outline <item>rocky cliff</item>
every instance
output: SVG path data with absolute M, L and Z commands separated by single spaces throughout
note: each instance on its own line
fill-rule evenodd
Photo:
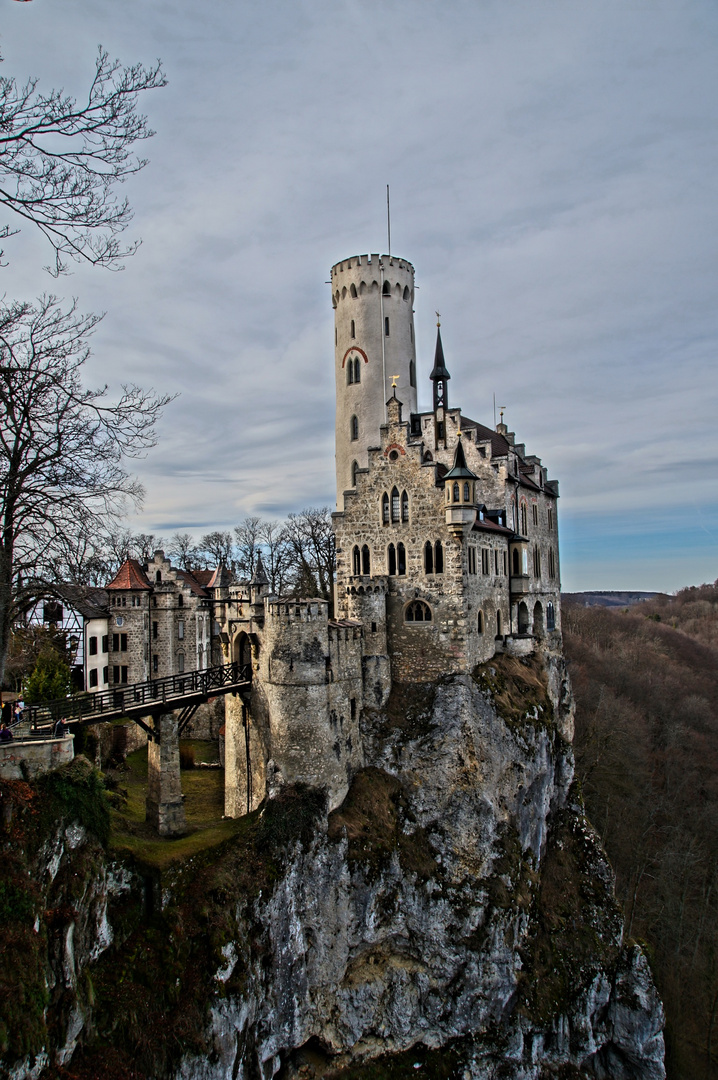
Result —
M 6 1076 L 40 1076 L 48 1062 L 65 1063 L 66 1076 L 89 1077 L 102 1061 L 102 1075 L 218 1080 L 303 1076 L 392 1077 L 413 1074 L 492 1080 L 538 1080 L 545 1077 L 663 1078 L 662 1007 L 641 949 L 622 940 L 621 920 L 612 895 L 612 874 L 572 783 L 572 700 L 560 656 L 520 660 L 503 656 L 477 670 L 472 678 L 454 676 L 429 687 L 396 687 L 386 709 L 362 717 L 365 767 L 354 776 L 345 803 L 327 816 L 321 794 L 307 789 L 281 788 L 265 808 L 242 821 L 233 840 L 165 875 L 109 861 L 88 830 L 63 819 L 30 857 L 33 878 L 42 886 L 35 907 L 48 903 L 53 880 L 77 881 L 71 907 L 51 931 L 38 913 L 34 928 L 46 974 L 45 1013 L 22 1038 L 6 1037 Z

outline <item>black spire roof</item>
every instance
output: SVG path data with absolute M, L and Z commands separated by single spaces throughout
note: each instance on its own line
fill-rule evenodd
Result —
M 455 454 L 453 466 L 451 470 L 444 475 L 443 480 L 476 479 L 476 475 L 467 466 L 460 433 L 459 434 Z
M 439 327 L 437 325 L 437 335 L 434 367 L 430 375 L 430 380 L 441 380 L 445 382 L 450 379 L 450 375 L 445 365 L 442 341 Z
M 255 570 L 251 582 L 252 585 L 265 585 L 270 583 L 263 565 L 261 554 L 261 552 L 258 552 Z

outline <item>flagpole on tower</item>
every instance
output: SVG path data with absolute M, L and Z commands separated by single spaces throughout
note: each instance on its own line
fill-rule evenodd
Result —
M 388 254 L 391 258 L 391 242 L 390 219 L 390 195 L 389 184 L 387 184 L 387 220 L 388 242 Z

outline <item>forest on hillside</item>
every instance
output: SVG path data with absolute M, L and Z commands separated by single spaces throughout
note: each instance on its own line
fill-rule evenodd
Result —
M 577 777 L 581 784 L 589 817 L 600 834 L 616 873 L 616 894 L 624 914 L 626 936 L 645 945 L 666 1010 L 667 1069 L 670 1080 L 711 1080 L 718 1072 L 718 584 L 685 589 L 673 597 L 662 596 L 623 610 L 565 604 L 563 611 L 565 648 L 577 701 L 575 749 Z

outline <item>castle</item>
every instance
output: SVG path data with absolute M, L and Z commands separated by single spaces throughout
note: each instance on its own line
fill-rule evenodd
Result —
M 214 619 L 224 659 L 252 664 L 252 692 L 225 702 L 225 813 L 235 818 L 255 808 L 284 783 L 301 782 L 327 789 L 330 808 L 341 804 L 354 772 L 363 766 L 361 713 L 385 706 L 393 685 L 430 682 L 446 674 L 469 673 L 501 651 L 524 656 L 536 650 L 560 651 L 560 596 L 557 515 L 558 486 L 535 455 L 528 455 L 502 422 L 493 430 L 471 419 L 452 403 L 439 328 L 432 372 L 432 410 L 420 413 L 417 408 L 417 368 L 413 314 L 414 268 L 405 259 L 367 254 L 338 262 L 331 271 L 335 332 L 337 510 L 334 516 L 337 557 L 334 614 L 322 598 L 295 600 L 271 595 L 261 561 L 251 583 L 234 585 L 227 578 L 213 582 Z

